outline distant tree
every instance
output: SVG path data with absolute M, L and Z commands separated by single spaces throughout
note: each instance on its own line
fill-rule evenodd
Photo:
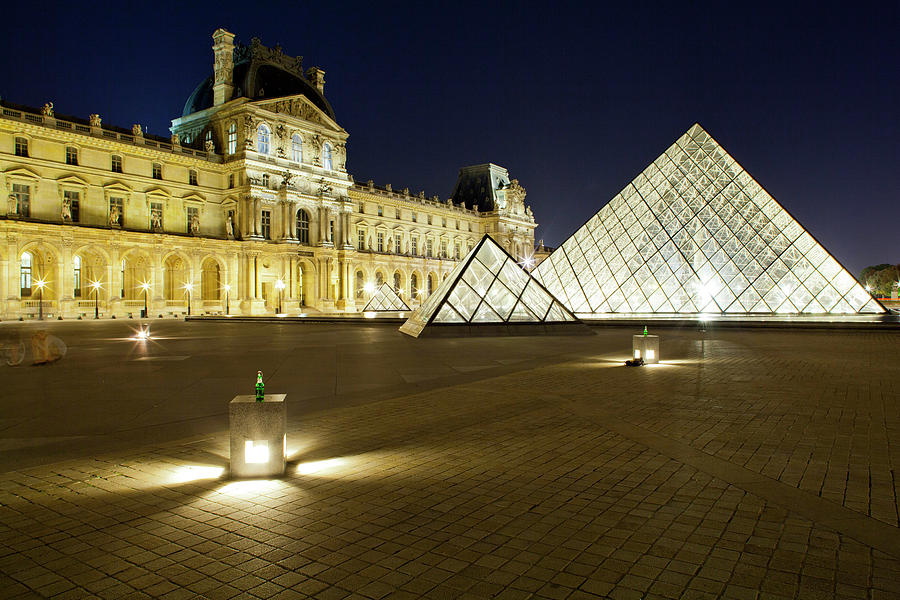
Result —
M 874 295 L 884 297 L 889 297 L 892 290 L 900 280 L 900 265 L 884 264 L 870 266 L 863 269 L 860 276 L 860 282 L 864 285 L 869 287 Z

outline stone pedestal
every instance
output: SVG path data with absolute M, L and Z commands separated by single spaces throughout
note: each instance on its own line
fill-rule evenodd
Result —
M 265 395 L 264 402 L 257 402 L 254 395 L 238 395 L 229 404 L 231 476 L 236 477 L 263 477 L 283 475 L 285 468 L 286 436 L 286 394 Z
M 655 335 L 633 335 L 633 349 L 632 358 L 643 358 L 645 364 L 655 364 L 659 362 L 659 337 Z

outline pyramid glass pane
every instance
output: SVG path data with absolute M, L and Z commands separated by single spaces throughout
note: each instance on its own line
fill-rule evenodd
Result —
M 430 324 L 534 322 L 550 321 L 577 322 L 576 318 L 531 275 L 519 266 L 514 259 L 489 236 L 485 236 L 441 283 L 431 296 L 415 311 L 399 330 L 413 336 L 417 336 Z M 546 271 L 543 278 L 559 285 L 564 280 L 574 281 L 569 261 L 564 257 L 558 263 L 571 270 L 560 279 L 555 268 Z M 589 310 L 580 290 L 582 298 L 579 305 Z M 586 243 L 592 243 L 589 235 L 584 238 Z
M 537 267 L 534 275 L 573 312 L 685 312 L 712 311 L 774 314 L 778 312 L 885 312 L 854 278 L 699 125 L 695 125 Z
M 365 307 L 363 312 L 376 311 L 406 311 L 410 310 L 409 306 L 401 299 L 390 285 L 383 283 L 379 288 Z

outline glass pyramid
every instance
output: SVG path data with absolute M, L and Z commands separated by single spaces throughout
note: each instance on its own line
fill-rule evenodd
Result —
M 438 287 L 410 317 L 399 331 L 417 338 L 425 327 L 434 324 L 485 324 L 579 322 L 571 313 L 489 236 L 485 235 Z
M 363 310 L 364 312 L 373 311 L 410 311 L 409 307 L 387 283 L 382 284 L 367 304 Z
M 852 276 L 697 123 L 537 267 L 532 274 L 573 312 L 585 316 L 608 313 L 707 313 L 743 314 L 804 313 L 884 313 L 884 309 Z

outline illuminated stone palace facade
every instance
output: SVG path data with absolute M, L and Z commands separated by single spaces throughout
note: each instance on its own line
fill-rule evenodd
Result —
M 147 135 L 138 124 L 129 129 L 104 125 L 99 114 L 83 119 L 56 115 L 50 102 L 39 110 L 3 102 L 0 117 L 0 309 L 0 318 L 31 318 L 40 310 L 53 317 L 104 316 L 138 316 L 147 304 L 150 316 L 195 313 L 258 314 L 359 311 L 380 282 L 389 282 L 412 308 L 429 294 L 486 232 L 520 260 L 532 256 L 536 223 L 524 201 L 525 191 L 502 167 L 490 164 L 462 168 L 450 199 L 355 182 L 347 170 L 347 132 L 338 123 L 324 92 L 324 71 L 314 66 L 303 71 L 302 60 L 254 41 L 248 46 L 234 44 L 234 35 L 220 28 L 213 35 L 214 72 L 188 98 L 182 116 L 173 120 L 170 139 Z

